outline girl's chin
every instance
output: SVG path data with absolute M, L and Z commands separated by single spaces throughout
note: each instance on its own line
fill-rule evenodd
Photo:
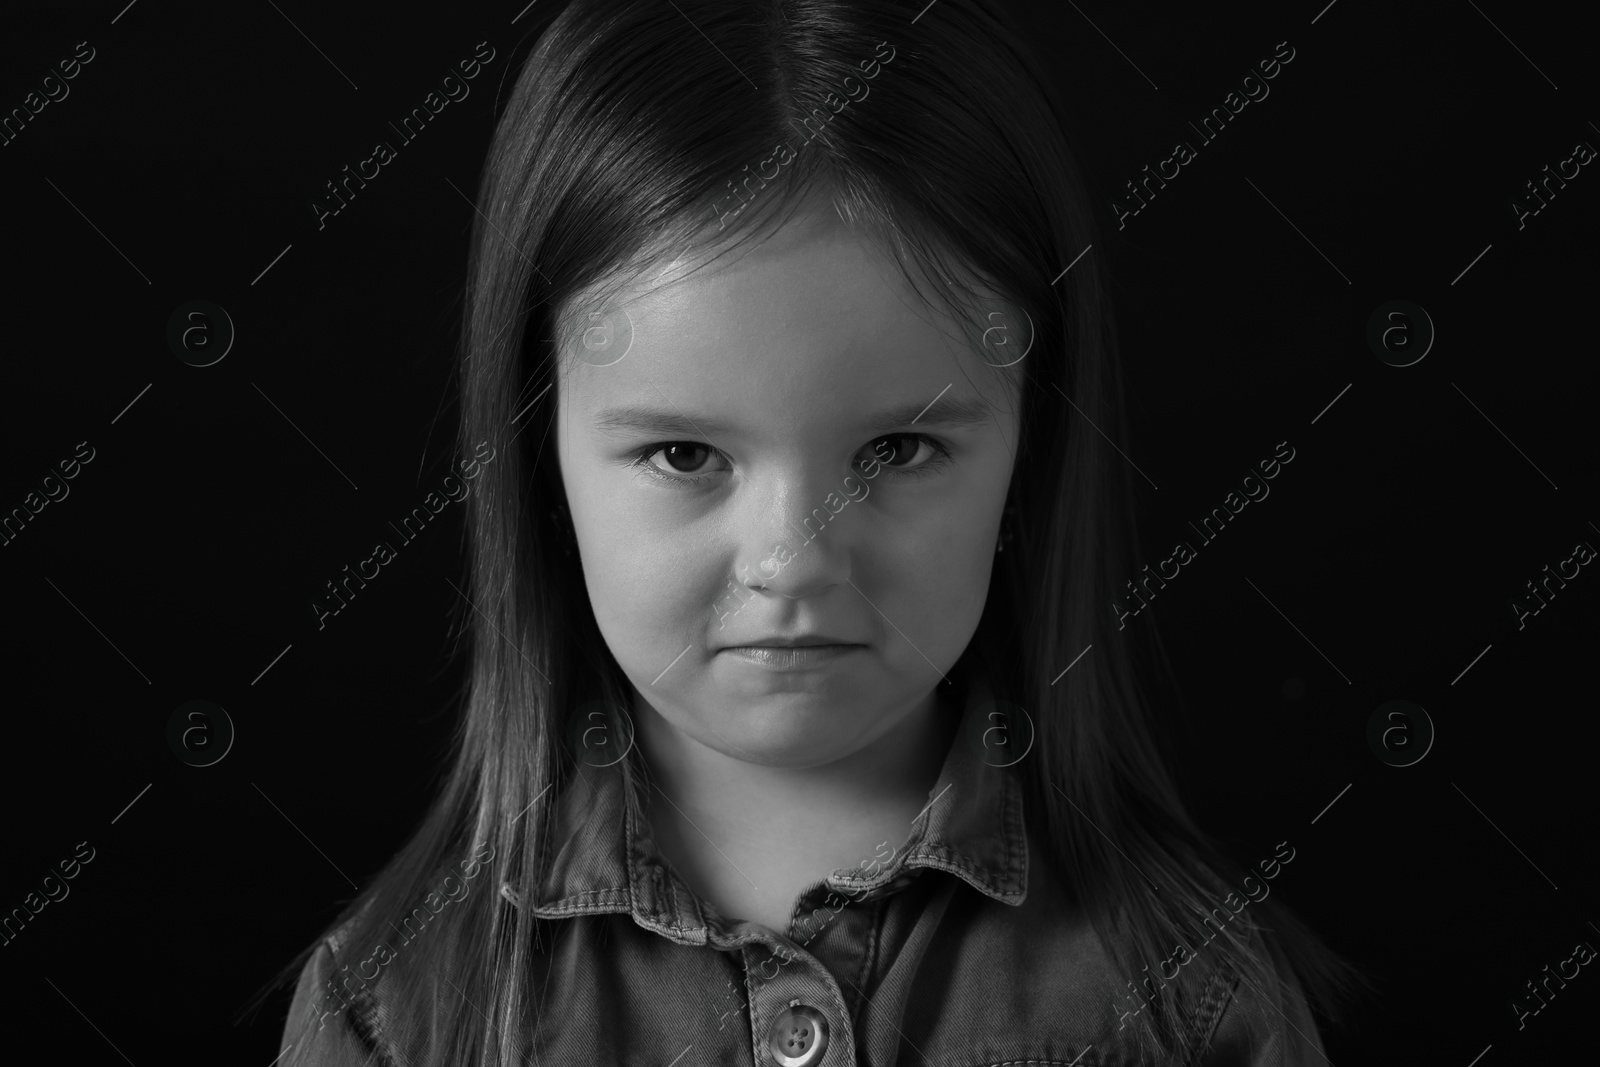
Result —
M 760 714 L 736 720 L 732 717 L 720 717 L 714 721 L 701 721 L 699 733 L 708 746 L 731 758 L 758 765 L 799 769 L 831 763 L 850 754 L 860 733 L 860 718 L 847 715 L 838 703 L 820 704 L 813 709 L 797 707 L 791 701 L 787 706 L 769 715 Z

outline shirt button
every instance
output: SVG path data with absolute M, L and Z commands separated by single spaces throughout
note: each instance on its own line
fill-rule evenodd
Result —
M 826 1018 L 817 1009 L 794 1000 L 776 1019 L 769 1034 L 769 1050 L 776 1063 L 782 1067 L 807 1067 L 820 1061 L 828 1043 Z

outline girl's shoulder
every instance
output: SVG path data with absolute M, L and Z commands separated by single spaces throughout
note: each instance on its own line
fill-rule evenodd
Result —
M 1207 996 L 1212 1002 L 1197 1036 L 1200 1046 L 1199 1065 L 1241 1064 L 1251 1067 L 1310 1067 L 1327 1063 L 1320 1035 L 1303 990 L 1291 966 L 1271 934 L 1257 931 L 1251 938 L 1251 946 L 1272 961 L 1272 978 L 1265 988 L 1250 981 L 1233 968 L 1225 965 L 1212 968 Z
M 371 990 L 349 976 L 356 968 L 340 962 L 356 920 L 350 920 L 320 941 L 301 970 L 286 1021 L 282 1042 L 286 1049 L 282 1063 L 289 1067 L 343 1067 L 360 1064 L 374 1067 L 392 1062 L 386 1050 L 382 1004 Z
M 298 1050 L 285 1056 L 284 1064 L 334 1065 L 436 1062 L 430 1055 L 419 1060 L 410 1053 L 416 1048 L 431 1049 L 443 1017 L 436 987 L 442 961 L 450 961 L 459 950 L 461 911 L 479 903 L 469 884 L 487 870 L 494 849 L 482 846 L 465 860 L 439 864 L 421 884 L 369 894 L 357 909 L 316 944 L 301 970 L 284 1033 L 284 1043 Z
M 1019 1027 L 1054 1004 L 1056 1011 L 1076 1016 L 1073 1030 L 1095 1049 L 1090 1055 L 1141 1063 L 1143 1054 L 1141 1033 L 1157 1008 L 1152 994 L 1173 998 L 1182 1009 L 1184 1051 L 1177 1061 L 1192 1067 L 1229 1064 L 1244 1067 L 1307 1067 L 1324 1063 L 1319 1032 L 1292 967 L 1272 933 L 1257 926 L 1243 936 L 1251 952 L 1271 963 L 1270 980 L 1263 984 L 1243 976 L 1216 944 L 1183 937 L 1184 949 L 1147 961 L 1131 983 L 1118 971 L 1107 936 L 1067 894 L 1051 883 L 1052 892 L 1033 892 L 1009 918 L 1000 909 L 994 934 L 1006 943 L 995 947 L 1027 981 L 1010 974 L 994 975 L 990 983 L 1010 990 Z

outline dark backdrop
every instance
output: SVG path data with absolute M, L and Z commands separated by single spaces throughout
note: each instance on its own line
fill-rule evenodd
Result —
M 1594 463 L 1594 236 L 1600 179 L 1585 165 L 1520 224 L 1511 202 L 1583 141 L 1600 147 L 1592 49 L 1572 9 L 1491 2 L 1433 5 L 1426 15 L 1368 2 L 1157 7 L 1086 1 L 1021 9 L 1074 111 L 1073 135 L 1102 205 L 1134 407 L 1145 560 L 1156 566 L 1182 538 L 1199 550 L 1128 628 L 1159 626 L 1172 642 L 1191 724 L 1185 778 L 1204 821 L 1250 862 L 1287 839 L 1297 856 L 1273 886 L 1339 948 L 1378 973 L 1384 994 L 1327 1044 L 1335 1063 L 1537 1063 L 1574 1046 L 1600 1001 L 1600 981 L 1585 970 L 1519 1030 L 1510 1002 L 1583 939 L 1597 946 L 1593 717 L 1597 578 L 1586 565 L 1520 626 L 1512 600 L 1600 534 Z M 230 1017 L 397 845 L 422 811 L 461 675 L 444 635 L 460 559 L 460 507 L 452 506 L 320 631 L 308 603 L 446 475 L 454 460 L 449 367 L 474 189 L 496 108 L 549 2 L 435 6 L 163 3 L 115 0 L 7 15 L 0 103 L 8 111 L 84 40 L 94 56 L 0 152 L 5 269 L 1 509 L 8 512 L 87 441 L 69 488 L 0 549 L 6 617 L 3 910 L 7 912 L 82 842 L 94 857 L 0 952 L 6 1018 L 79 1062 L 272 1061 L 286 1000 L 244 1027 Z M 319 230 L 310 202 L 481 40 L 496 52 L 472 86 Z M 195 299 L 224 307 L 237 333 L 225 359 L 202 369 L 180 362 L 166 336 L 173 312 Z M 191 699 L 224 707 L 237 735 L 221 763 L 185 766 L 167 742 L 173 713 Z M 1295 57 L 1210 145 L 1185 128 L 1283 40 Z M 1296 456 L 1211 545 L 1189 529 L 1284 440 Z M 1183 137 L 1198 155 L 1118 231 L 1111 200 Z M 1418 363 L 1429 327 L 1410 309 L 1385 348 L 1368 344 L 1369 318 L 1394 299 L 1424 309 L 1436 338 Z

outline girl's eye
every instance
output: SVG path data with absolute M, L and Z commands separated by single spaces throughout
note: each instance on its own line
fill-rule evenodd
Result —
M 949 450 L 937 439 L 920 434 L 907 433 L 887 435 L 872 442 L 871 451 L 880 464 L 896 473 L 908 475 L 920 475 L 939 468 L 950 456 Z
M 693 442 L 676 442 L 661 446 L 652 446 L 640 454 L 640 460 L 645 467 L 666 476 L 676 475 L 695 475 L 697 470 L 714 451 L 710 446 Z M 658 456 L 662 456 L 665 467 L 651 461 Z
M 949 448 L 936 439 L 922 434 L 904 433 L 883 436 L 872 442 L 869 450 L 872 457 L 856 461 L 855 467 L 862 472 L 874 461 L 894 475 L 909 478 L 931 474 L 943 467 L 950 458 Z M 717 469 L 704 469 L 705 461 L 719 454 L 712 446 L 697 442 L 682 441 L 652 444 L 638 451 L 634 463 L 642 472 L 661 481 L 691 485 L 698 484 L 721 472 Z

